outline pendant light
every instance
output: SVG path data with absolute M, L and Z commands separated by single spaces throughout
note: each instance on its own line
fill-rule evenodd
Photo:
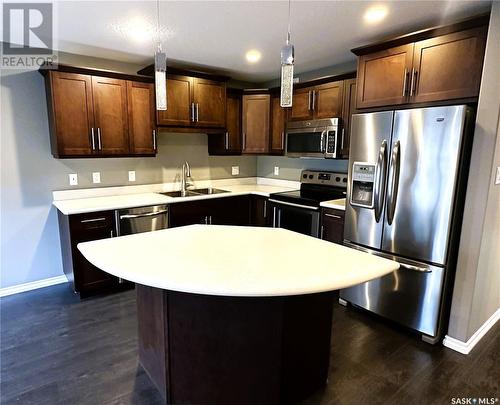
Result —
M 167 110 L 167 102 L 166 79 L 166 53 L 162 52 L 162 48 L 160 34 L 160 0 L 157 0 L 157 49 L 154 55 L 155 75 L 155 83 L 156 105 L 156 110 Z
M 292 107 L 293 83 L 294 57 L 294 47 L 290 41 L 291 36 L 290 31 L 290 0 L 288 0 L 288 29 L 286 43 L 281 50 L 281 86 L 280 103 L 281 107 Z

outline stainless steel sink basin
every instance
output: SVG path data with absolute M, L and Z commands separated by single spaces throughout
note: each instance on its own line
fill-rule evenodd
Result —
M 187 197 L 205 195 L 210 195 L 215 194 L 226 193 L 229 191 L 213 188 L 201 188 L 203 189 L 198 189 L 188 190 L 184 193 L 183 193 L 179 190 L 177 191 L 165 192 L 159 193 L 170 197 Z
M 215 188 L 204 188 L 200 189 L 197 189 L 189 190 L 195 193 L 206 195 L 217 194 L 223 193 L 227 193 L 228 191 Z

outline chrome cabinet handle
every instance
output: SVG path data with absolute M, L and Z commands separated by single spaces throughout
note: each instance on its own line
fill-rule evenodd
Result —
M 199 103 L 196 103 L 196 122 L 199 122 Z
M 95 138 L 94 129 L 92 126 L 91 131 L 91 136 L 92 150 L 95 151 Z
M 283 130 L 281 133 L 281 150 L 284 150 L 285 133 Z
M 267 200 L 264 200 L 264 207 L 263 218 L 267 218 Z
M 212 217 L 210 214 L 209 219 L 209 224 L 212 225 Z
M 243 150 L 247 149 L 246 148 L 246 133 L 244 132 L 242 133 L 243 137 Z
M 225 136 L 225 149 L 228 150 L 229 148 L 229 135 L 228 131 L 226 131 Z
M 342 128 L 341 137 L 341 149 L 344 150 L 344 136 L 345 130 L 346 129 Z
M 149 217 L 167 213 L 169 211 L 167 210 L 159 210 L 161 211 L 147 213 L 141 214 L 130 214 L 120 215 L 120 219 L 131 219 L 136 218 Z
M 193 103 L 195 102 L 191 103 L 191 121 L 194 122 L 195 122 L 195 103 Z
M 375 183 L 374 208 L 376 222 L 378 223 L 381 215 L 384 197 L 385 183 L 387 168 L 386 160 L 387 158 L 387 144 L 386 140 L 383 140 L 380 148 L 379 153 L 376 169 Z
M 337 215 L 326 213 L 324 213 L 325 216 L 337 219 L 342 219 L 342 217 Z
M 273 210 L 273 214 L 272 227 L 275 228 L 276 226 L 276 211 L 277 209 L 274 205 Z
M 114 237 L 114 233 L 112 229 L 110 232 L 110 237 L 113 238 Z
M 308 108 L 309 112 L 312 108 L 311 109 L 312 101 L 312 92 L 310 91 L 308 91 Z
M 88 223 L 95 222 L 104 221 L 107 219 L 103 217 L 99 217 L 101 218 L 88 219 L 79 221 L 82 223 Z
M 406 95 L 407 84 L 408 78 L 408 71 L 406 67 L 405 67 L 404 71 L 403 82 L 403 87 L 402 96 L 405 97 Z
M 391 159 L 392 174 L 390 187 L 388 189 L 387 204 L 386 208 L 387 212 L 387 222 L 390 226 L 393 222 L 396 205 L 398 190 L 399 181 L 400 163 L 400 141 L 398 140 L 393 148 Z
M 323 239 L 324 231 L 324 227 L 325 226 L 321 225 L 320 238 L 321 239 Z
M 208 216 L 206 216 L 205 215 L 204 220 L 205 225 L 208 225 Z
M 98 144 L 98 150 L 102 150 L 101 134 L 100 127 L 97 128 Z
M 416 79 L 418 72 L 415 68 L 412 68 L 411 80 L 410 89 L 410 97 L 413 97 L 411 96 L 416 95 Z M 415 89 L 414 87 L 415 85 Z
M 153 136 L 153 149 L 156 153 L 157 148 L 157 144 L 156 131 L 154 128 L 152 132 Z
M 415 81 L 414 84 L 413 93 L 416 97 L 417 93 L 418 87 L 418 70 L 415 69 L 414 74 Z
M 315 110 L 315 106 L 316 102 L 315 104 L 316 98 L 316 91 L 313 90 L 312 93 L 312 110 Z

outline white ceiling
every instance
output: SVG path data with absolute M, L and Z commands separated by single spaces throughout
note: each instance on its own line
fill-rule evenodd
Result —
M 235 78 L 257 82 L 273 79 L 279 76 L 280 49 L 285 39 L 287 24 L 287 1 L 166 1 L 162 0 L 160 5 L 161 23 L 167 57 L 174 60 L 222 69 Z M 452 1 L 390 1 L 382 2 L 360 1 L 292 1 L 292 41 L 295 46 L 296 69 L 298 73 L 353 61 L 355 56 L 350 52 L 351 48 L 368 44 L 389 35 L 406 33 L 413 30 L 447 22 L 488 11 L 491 1 Z M 153 37 L 144 34 L 143 42 L 133 41 L 133 36 L 126 33 L 130 22 L 140 30 L 141 24 L 154 30 L 156 18 L 156 1 L 58 1 L 57 6 L 57 34 L 59 50 L 73 53 L 93 56 L 146 65 L 151 63 L 154 50 Z M 364 10 L 375 4 L 385 4 L 389 12 L 384 21 L 369 26 L 363 19 Z M 262 53 L 261 61 L 251 66 L 245 59 L 246 50 L 257 49 Z

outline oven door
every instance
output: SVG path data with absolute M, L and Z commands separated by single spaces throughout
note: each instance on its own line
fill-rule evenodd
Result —
M 320 221 L 319 207 L 313 207 L 270 199 L 269 201 L 271 210 L 272 227 L 277 228 L 283 228 L 303 234 L 315 237 L 319 237 L 319 219 Z
M 311 157 L 324 158 L 326 151 L 326 135 L 327 131 L 325 127 L 320 128 L 300 128 L 290 129 L 287 131 L 286 144 L 286 156 L 291 157 Z

